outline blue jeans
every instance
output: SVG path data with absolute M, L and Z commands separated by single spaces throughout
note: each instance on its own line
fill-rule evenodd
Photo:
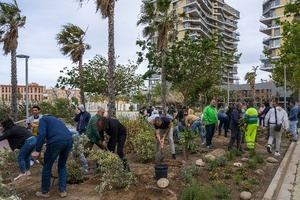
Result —
M 21 173 L 24 173 L 30 169 L 30 165 L 31 153 L 34 151 L 36 143 L 36 137 L 33 136 L 24 141 L 26 142 L 24 144 L 21 148 L 18 157 L 18 162 Z
M 212 144 L 212 140 L 215 132 L 216 124 L 210 124 L 205 126 L 206 132 L 206 144 L 207 146 L 211 146 Z
M 204 142 L 204 138 L 203 134 L 202 125 L 200 121 L 198 120 L 197 120 L 193 122 L 191 126 L 192 132 L 195 133 L 193 132 L 198 132 L 199 136 L 201 140 L 201 142 Z
M 298 139 L 297 128 L 298 121 L 290 121 L 289 125 L 290 133 L 292 134 L 292 138 L 293 140 L 297 140 Z
M 67 140 L 69 141 L 62 141 L 54 143 L 47 145 L 46 151 L 44 155 L 44 164 L 42 172 L 42 184 L 41 189 L 43 193 L 45 193 L 49 192 L 50 188 L 51 180 L 51 175 L 52 167 L 56 159 L 58 158 L 58 167 L 59 185 L 58 183 L 59 188 L 59 192 L 63 192 L 66 191 L 67 179 L 67 173 L 66 164 L 68 157 L 73 145 L 73 141 L 71 140 Z

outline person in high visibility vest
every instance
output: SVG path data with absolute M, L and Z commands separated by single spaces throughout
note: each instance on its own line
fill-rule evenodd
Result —
M 255 146 L 255 141 L 257 132 L 258 122 L 258 111 L 254 108 L 253 103 L 254 102 L 250 102 L 246 111 L 245 116 L 246 129 L 245 130 L 245 141 L 248 149 L 250 150 L 254 150 Z

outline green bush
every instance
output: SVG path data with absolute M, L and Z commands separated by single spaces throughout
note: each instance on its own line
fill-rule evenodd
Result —
M 81 167 L 80 163 L 79 163 L 72 159 L 71 159 L 67 162 L 68 182 L 68 183 L 72 184 L 76 184 L 80 183 L 84 181 L 84 175 L 82 170 Z
M 137 158 L 140 162 L 145 163 L 154 159 L 155 153 L 154 147 L 155 139 L 154 135 L 150 131 L 146 131 L 138 134 L 137 134 L 135 138 L 133 138 L 133 144 L 137 157 Z
M 132 173 L 124 169 L 124 165 L 122 160 L 115 154 L 107 151 L 99 150 L 97 151 L 91 151 L 90 154 L 90 159 L 97 161 L 97 162 L 99 166 L 99 170 L 98 170 L 101 175 L 99 182 L 99 184 L 96 188 L 97 191 L 101 194 L 105 191 L 114 189 L 115 188 L 124 188 L 128 189 L 131 185 L 135 183 L 135 178 Z
M 229 200 L 230 198 L 231 190 L 223 183 L 217 183 L 219 184 L 215 184 L 213 188 L 216 199 L 225 200 Z
M 234 148 L 232 149 L 228 152 L 227 151 L 226 158 L 230 161 L 231 161 L 235 159 L 236 157 L 240 157 L 242 155 L 241 151 L 240 151 L 237 149 Z
M 219 167 L 225 167 L 227 165 L 228 161 L 225 157 L 222 157 L 220 158 L 212 161 L 208 161 L 208 169 L 209 171 L 213 171 L 215 169 Z
M 189 183 L 190 184 L 194 182 L 196 177 L 200 175 L 201 172 L 199 167 L 198 167 L 194 164 L 190 166 L 185 166 L 181 171 L 181 176 L 183 179 L 185 183 Z
M 207 187 L 194 183 L 191 185 L 189 185 L 185 187 L 182 193 L 181 200 L 210 200 L 214 199 L 214 194 L 213 190 L 209 187 Z

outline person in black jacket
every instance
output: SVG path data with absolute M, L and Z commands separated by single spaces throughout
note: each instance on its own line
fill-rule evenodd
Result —
M 0 136 L 0 141 L 7 139 L 12 152 L 16 149 L 20 149 L 20 151 L 18 157 L 18 163 L 21 174 L 14 179 L 15 180 L 16 180 L 24 176 L 28 176 L 31 175 L 30 170 L 29 172 L 30 167 L 30 163 L 31 153 L 34 149 L 36 144 L 36 137 L 33 136 L 30 131 L 23 127 L 15 125 L 13 121 L 11 119 L 7 119 L 3 121 L 2 120 L 1 125 L 4 128 L 3 135 Z
M 235 107 L 231 113 L 230 130 L 231 128 L 231 138 L 229 144 L 228 149 L 231 150 L 235 142 L 236 142 L 238 151 L 239 150 L 243 150 L 241 148 L 241 141 L 242 137 L 241 124 L 240 125 L 241 120 L 243 117 L 242 109 L 242 105 L 241 103 L 237 103 Z
M 127 132 L 126 128 L 119 121 L 119 120 L 112 118 L 100 117 L 98 121 L 97 120 L 98 131 L 99 129 L 100 139 L 101 141 L 105 141 L 104 135 L 104 131 L 109 137 L 109 139 L 107 143 L 107 149 L 112 152 L 115 152 L 116 146 L 117 148 L 117 154 L 123 161 L 125 158 L 124 148 L 126 140 Z

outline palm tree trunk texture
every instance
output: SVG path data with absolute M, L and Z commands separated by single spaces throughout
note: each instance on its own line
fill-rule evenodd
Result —
M 114 81 L 115 61 L 115 56 L 114 37 L 114 16 L 115 0 L 110 0 L 109 14 L 108 19 L 108 38 L 109 36 L 108 43 L 108 102 L 109 106 L 108 107 L 108 116 L 113 117 L 114 117 L 116 113 L 115 104 L 115 89 Z
M 18 119 L 18 110 L 17 93 L 17 69 L 16 54 L 16 50 L 12 50 L 11 53 L 11 89 L 12 87 L 11 94 L 11 105 L 12 117 L 14 121 L 17 121 Z
M 166 69 L 165 65 L 166 57 L 164 49 L 162 52 L 162 60 L 161 65 L 162 63 L 161 70 L 161 93 L 162 105 L 163 113 L 166 114 L 167 112 L 166 98 L 167 94 L 167 88 L 166 73 Z
M 80 100 L 82 105 L 83 103 L 85 109 L 86 106 L 85 103 L 84 85 L 84 77 L 83 72 L 82 61 L 83 63 L 82 58 L 83 60 L 82 56 L 79 61 L 79 67 L 78 65 L 79 69 L 80 85 Z

